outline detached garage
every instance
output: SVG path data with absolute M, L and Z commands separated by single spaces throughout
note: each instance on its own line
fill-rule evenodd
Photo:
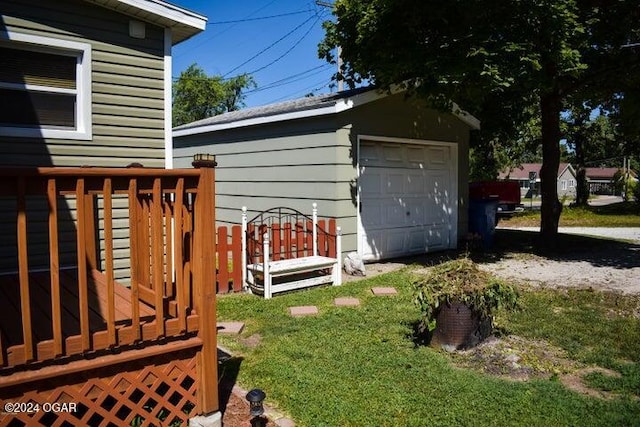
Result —
M 467 231 L 468 144 L 470 131 L 480 127 L 476 118 L 464 113 L 444 113 L 428 108 L 421 102 L 407 97 L 402 93 L 386 94 L 368 88 L 348 91 L 237 111 L 191 123 L 174 129 L 174 167 L 188 167 L 196 153 L 215 154 L 217 159 L 217 222 L 222 223 L 239 223 L 241 206 L 256 213 L 280 205 L 311 214 L 311 203 L 318 202 L 319 216 L 335 218 L 343 230 L 343 251 L 356 251 L 366 260 L 378 260 L 453 248 Z

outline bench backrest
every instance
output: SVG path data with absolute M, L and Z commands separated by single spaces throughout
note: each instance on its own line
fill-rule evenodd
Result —
M 246 246 L 247 262 L 251 264 L 263 262 L 263 246 L 265 233 L 267 234 L 270 242 L 269 246 L 270 250 L 269 259 L 274 261 L 316 255 L 336 257 L 336 223 L 335 219 L 326 220 L 317 218 L 317 208 L 314 202 L 311 216 L 306 215 L 294 209 L 283 207 L 277 207 L 258 213 L 252 219 L 248 219 L 246 208 L 243 207 L 243 233 Z

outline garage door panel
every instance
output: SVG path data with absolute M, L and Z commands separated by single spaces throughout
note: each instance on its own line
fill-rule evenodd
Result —
M 378 144 L 366 143 L 361 143 L 359 153 L 360 165 L 366 165 L 381 164 L 380 157 L 380 152 Z
M 364 212 L 361 216 L 364 227 L 372 230 L 379 229 L 384 223 L 383 219 L 384 217 L 382 213 L 384 208 L 384 207 L 378 204 L 368 203 L 363 203 L 363 212 Z
M 402 166 L 405 162 L 405 154 L 404 150 L 400 145 L 395 144 L 393 145 L 383 145 L 382 148 L 383 159 L 385 165 L 391 165 Z
M 405 239 L 407 238 L 407 234 L 404 229 L 397 229 L 391 231 L 386 234 L 386 239 L 384 249 L 384 253 L 390 257 L 399 256 L 406 252 L 406 248 Z
M 386 175 L 386 180 L 387 184 L 385 190 L 385 194 L 389 196 L 397 195 L 401 195 L 405 194 L 405 185 L 406 177 L 404 173 L 400 170 L 391 172 Z M 385 176 L 383 172 L 381 176 L 384 183 L 384 178 Z
M 361 185 L 360 191 L 362 199 L 373 198 L 377 198 L 380 194 L 384 192 L 384 188 L 382 184 L 383 180 L 382 179 L 381 172 L 379 169 L 371 168 L 366 167 L 361 170 L 361 174 L 363 181 L 366 176 L 366 185 Z
M 425 174 L 421 171 L 418 172 L 414 171 L 408 171 L 406 175 L 406 185 L 404 193 L 411 195 L 422 195 L 425 193 L 426 185 Z
M 450 243 L 449 238 L 449 233 L 448 226 L 449 225 L 445 224 L 441 226 L 435 226 L 427 228 L 425 240 L 428 244 L 427 250 L 430 251 L 444 249 L 448 248 Z
M 428 215 L 427 201 L 422 198 L 415 198 L 407 201 L 406 210 L 409 214 L 408 217 L 409 225 L 413 226 L 426 224 L 427 219 Z
M 448 170 L 450 162 L 449 159 L 449 147 L 427 147 L 427 169 L 444 169 Z
M 407 147 L 406 151 L 407 155 L 407 159 L 409 163 L 412 167 L 424 168 L 427 161 L 427 152 L 424 147 Z
M 402 204 L 396 203 L 392 201 L 386 201 L 385 204 L 385 210 L 384 208 L 385 215 L 384 220 L 382 224 L 385 228 L 402 227 L 407 225 L 407 221 L 406 208 Z

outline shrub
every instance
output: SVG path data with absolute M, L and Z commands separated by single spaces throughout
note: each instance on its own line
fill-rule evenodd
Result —
M 640 184 L 638 181 L 630 180 L 629 183 L 630 192 L 632 195 L 634 200 L 638 203 L 640 203 Z
M 482 318 L 490 318 L 496 310 L 502 308 L 513 309 L 517 306 L 518 294 L 514 287 L 479 269 L 475 263 L 466 257 L 455 260 L 449 261 L 434 267 L 426 274 L 414 278 L 412 282 L 415 292 L 414 302 L 420 309 L 422 314 L 421 323 L 421 330 L 433 331 L 436 327 L 436 318 L 440 308 L 443 304 L 462 303 L 468 306 Z

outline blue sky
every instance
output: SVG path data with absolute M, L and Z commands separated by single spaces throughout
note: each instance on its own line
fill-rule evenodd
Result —
M 317 46 L 324 36 L 322 22 L 331 18 L 330 8 L 319 6 L 312 0 L 172 0 L 175 4 L 207 16 L 208 22 L 206 30 L 187 41 L 179 44 L 173 48 L 173 77 L 175 78 L 192 63 L 197 63 L 209 75 L 221 75 L 228 77 L 244 73 L 252 74 L 258 85 L 257 89 L 247 93 L 245 103 L 248 107 L 267 104 L 302 97 L 309 93 L 319 94 L 335 91 L 335 83 L 330 80 L 336 68 L 317 56 Z

